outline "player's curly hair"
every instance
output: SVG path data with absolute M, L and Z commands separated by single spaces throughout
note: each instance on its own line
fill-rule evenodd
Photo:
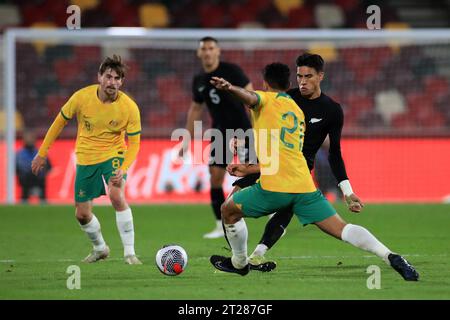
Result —
M 272 63 L 264 67 L 263 72 L 263 78 L 272 88 L 285 91 L 285 90 L 289 89 L 290 85 L 290 71 L 288 66 L 282 63 Z
M 307 66 L 316 70 L 316 72 L 322 72 L 324 68 L 324 61 L 323 59 L 320 55 L 316 54 L 312 54 L 307 52 L 297 57 L 296 62 L 297 67 Z
M 122 61 L 121 57 L 118 55 L 114 54 L 112 58 L 110 57 L 106 57 L 104 61 L 101 64 L 99 68 L 99 74 L 102 75 L 107 69 L 111 69 L 115 71 L 121 78 L 125 78 L 125 72 L 128 68 Z

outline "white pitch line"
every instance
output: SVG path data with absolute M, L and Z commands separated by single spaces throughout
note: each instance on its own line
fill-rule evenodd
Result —
M 302 256 L 274 256 L 269 258 L 269 260 L 279 260 L 277 259 L 286 260 L 291 260 L 314 259 L 337 259 L 356 258 L 360 258 L 360 256 L 321 256 L 306 255 Z M 0 260 L 0 263 L 60 263 L 64 262 L 77 263 L 84 263 L 80 260 L 72 259 L 42 260 L 27 260 L 23 261 L 10 259 Z M 408 257 L 448 257 L 450 254 L 434 254 L 430 255 L 424 254 L 405 254 L 401 256 Z M 189 260 L 209 260 L 210 256 L 206 256 L 200 257 L 189 258 Z M 109 258 L 105 261 L 122 261 L 124 258 Z M 378 257 L 374 255 L 364 255 L 363 258 L 367 258 L 369 259 Z
M 79 263 L 83 263 L 81 259 L 80 260 L 72 259 L 58 259 L 56 260 L 9 260 L 0 260 L 0 263 L 56 263 L 68 262 L 72 263 L 74 262 Z M 122 258 L 108 258 L 107 261 L 121 261 L 124 259 Z

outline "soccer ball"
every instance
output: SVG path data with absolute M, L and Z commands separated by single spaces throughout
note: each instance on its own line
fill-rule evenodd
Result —
M 165 245 L 157 252 L 156 257 L 156 264 L 159 270 L 165 275 L 171 276 L 175 276 L 181 274 L 185 269 L 187 265 L 188 259 L 187 253 L 181 246 L 177 245 Z

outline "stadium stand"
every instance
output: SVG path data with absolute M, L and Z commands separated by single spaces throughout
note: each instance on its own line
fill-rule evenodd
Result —
M 361 128 L 390 128 L 395 130 L 450 126 L 450 111 L 446 103 L 450 97 L 450 70 L 448 62 L 449 44 L 426 46 L 415 45 L 401 46 L 392 45 L 374 48 L 335 48 L 332 43 L 319 43 L 310 45 L 310 51 L 320 53 L 326 60 L 326 76 L 322 89 L 342 103 L 346 117 L 345 134 L 357 134 Z M 53 28 L 65 26 L 66 15 L 61 15 L 71 3 L 83 9 L 82 27 L 135 26 L 166 28 L 230 28 L 253 25 L 271 28 L 366 28 L 365 21 L 358 21 L 354 18 L 366 14 L 365 9 L 369 2 L 352 0 L 333 0 L 320 2 L 309 0 L 242 0 L 229 2 L 218 0 L 204 2 L 197 0 L 163 1 L 123 0 L 106 1 L 90 0 L 52 1 L 48 0 L 12 1 L 5 0 L 0 6 L 0 31 L 8 27 L 46 27 Z M 17 80 L 24 94 L 17 94 L 17 106 L 26 126 L 47 125 L 49 116 L 53 116 L 71 93 L 86 84 L 86 78 L 95 82 L 95 71 L 102 57 L 109 53 L 108 48 L 95 46 L 71 46 L 36 43 L 18 43 Z M 183 126 L 190 99 L 190 79 L 198 63 L 193 50 L 173 52 L 161 49 L 127 48 L 121 53 L 130 68 L 124 89 L 142 106 L 142 117 L 150 127 L 144 134 L 150 137 L 165 137 L 175 127 Z M 450 1 L 442 1 L 435 7 L 420 12 L 424 5 L 422 1 L 410 0 L 391 0 L 387 1 L 371 1 L 382 6 L 384 26 L 390 28 L 435 27 L 438 20 L 442 28 L 449 25 Z M 242 66 L 258 88 L 260 80 L 260 69 L 267 63 L 277 60 L 292 64 L 299 52 L 295 50 L 287 50 L 281 53 L 270 50 L 228 50 L 223 51 L 224 57 Z M 67 65 L 80 66 L 76 71 L 68 70 Z M 168 88 L 176 88 L 176 94 L 168 94 Z M 175 75 L 180 73 L 189 75 L 181 79 Z M 348 92 L 348 88 L 358 88 L 357 92 Z
M 64 0 L 60 1 L 44 0 L 17 1 L 5 0 L 0 5 L 0 30 L 6 27 L 15 26 L 29 27 L 38 22 L 53 22 L 59 27 L 65 27 L 66 17 L 60 13 L 65 12 L 66 8 L 73 4 L 79 6 L 83 13 L 82 18 L 82 24 L 84 28 L 95 27 L 128 26 L 185 28 L 208 27 L 234 28 L 243 23 L 255 22 L 267 28 L 275 27 L 280 28 L 314 27 L 331 28 L 337 27 L 352 28 L 365 28 L 365 23 L 354 18 L 365 14 L 365 8 L 372 3 L 380 6 L 383 12 L 383 23 L 388 24 L 403 23 L 416 27 L 448 26 L 450 20 L 448 14 L 450 3 L 441 0 L 438 5 L 432 8 L 422 1 L 416 0 L 363 1 L 351 0 L 332 0 L 319 2 L 310 0 L 243 0 L 233 1 L 232 5 L 228 1 L 218 0 L 211 1 L 189 0 L 170 1 L 116 0 L 105 1 L 95 0 Z

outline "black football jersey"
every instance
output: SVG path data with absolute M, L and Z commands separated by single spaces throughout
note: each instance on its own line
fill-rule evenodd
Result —
M 251 123 L 243 103 L 229 93 L 215 88 L 210 82 L 211 77 L 219 77 L 223 78 L 232 84 L 240 87 L 244 87 L 248 85 L 250 81 L 239 66 L 221 61 L 217 69 L 210 73 L 203 72 L 194 76 L 192 88 L 193 101 L 206 104 L 212 118 L 212 127 L 220 130 L 231 129 L 241 129 L 245 130 L 251 128 Z
M 344 163 L 341 152 L 340 141 L 344 118 L 343 111 L 339 104 L 323 93 L 317 99 L 308 99 L 301 96 L 299 88 L 291 89 L 287 92 L 299 106 L 305 115 L 306 130 L 304 140 L 303 149 L 303 153 L 307 161 L 309 169 L 312 170 L 314 165 L 314 160 L 317 152 L 328 135 L 330 140 L 329 157 L 330 166 L 338 182 L 348 179 Z
M 328 135 L 330 140 L 329 157 L 330 166 L 335 177 L 338 182 L 348 179 L 340 147 L 340 141 L 344 118 L 341 106 L 329 97 L 322 93 L 318 98 L 310 100 L 301 96 L 299 88 L 291 89 L 287 92 L 294 100 L 304 113 L 306 126 L 303 147 L 302 151 L 310 170 L 314 169 L 314 162 L 316 154 Z M 260 175 L 260 173 L 248 175 L 235 181 L 232 186 L 236 185 L 242 188 L 248 187 L 256 182 Z

